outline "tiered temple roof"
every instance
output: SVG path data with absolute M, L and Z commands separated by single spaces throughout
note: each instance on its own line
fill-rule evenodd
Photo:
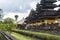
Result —
M 40 6 L 41 4 L 42 6 L 42 8 L 45 9 L 50 9 L 48 8 L 52 9 L 58 6 L 56 4 L 52 4 L 58 1 L 54 0 L 41 0 Z
M 36 10 L 31 10 L 30 15 L 26 18 L 26 22 L 30 23 L 28 22 L 32 23 L 30 22 L 36 22 L 36 20 L 41 21 L 45 20 L 46 19 L 54 19 L 59 16 L 60 16 L 60 9 L 56 11 L 57 10 L 53 10 L 55 9 L 53 8 L 60 7 L 53 3 L 57 2 L 57 0 L 41 0 L 40 5 L 39 2 L 36 6 Z

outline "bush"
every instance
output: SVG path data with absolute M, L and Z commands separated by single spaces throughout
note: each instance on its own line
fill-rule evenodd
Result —
M 60 40 L 60 36 L 48 34 L 45 33 L 35 32 L 24 30 L 13 30 L 13 31 L 24 34 L 30 36 L 39 38 L 47 40 Z
M 9 31 L 12 29 L 15 29 L 16 27 L 16 25 L 14 24 L 2 24 L 1 22 L 0 26 L 0 30 Z

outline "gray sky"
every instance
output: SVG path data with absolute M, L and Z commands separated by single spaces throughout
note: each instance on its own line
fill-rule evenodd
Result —
M 0 0 L 0 8 L 3 9 L 5 15 L 4 18 L 11 17 L 9 18 L 14 18 L 14 15 L 19 15 L 18 21 L 19 20 L 21 20 L 24 16 L 24 18 L 29 15 L 29 13 L 32 8 L 35 9 L 36 8 L 36 4 L 40 2 L 40 0 Z M 55 3 L 58 4 L 60 4 L 60 2 Z

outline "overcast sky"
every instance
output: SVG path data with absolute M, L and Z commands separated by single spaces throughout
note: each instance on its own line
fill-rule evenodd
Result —
M 24 18 L 29 15 L 29 13 L 32 8 L 35 9 L 36 8 L 36 4 L 40 2 L 40 0 L 0 0 L 0 8 L 3 9 L 4 13 L 3 11 L 4 15 L 4 18 L 11 17 L 9 18 L 14 18 L 14 15 L 19 15 L 18 21 L 19 20 L 21 20 L 24 16 Z M 58 4 L 60 4 L 60 2 L 55 3 Z

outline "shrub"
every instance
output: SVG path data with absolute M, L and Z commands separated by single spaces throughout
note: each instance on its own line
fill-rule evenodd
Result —
M 31 34 L 31 36 L 43 39 L 48 40 L 60 40 L 60 36 L 49 34 L 37 32 L 35 32 L 24 30 L 13 30 L 13 31 L 24 34 L 30 36 Z

